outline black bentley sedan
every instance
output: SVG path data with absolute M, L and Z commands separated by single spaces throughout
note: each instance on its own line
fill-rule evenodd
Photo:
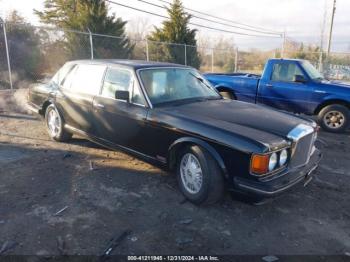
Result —
M 262 198 L 276 195 L 301 182 L 308 183 L 321 158 L 321 153 L 314 145 L 317 135 L 317 126 L 313 121 L 301 118 L 264 107 L 237 101 L 223 99 L 211 85 L 195 69 L 176 64 L 123 60 L 86 60 L 67 62 L 47 84 L 42 84 L 30 89 L 28 97 L 28 105 L 31 109 L 44 117 L 50 137 L 57 141 L 68 141 L 74 133 L 81 135 L 96 143 L 112 149 L 120 149 L 175 171 L 181 191 L 189 200 L 196 204 L 216 202 L 222 197 L 225 188 L 234 191 Z

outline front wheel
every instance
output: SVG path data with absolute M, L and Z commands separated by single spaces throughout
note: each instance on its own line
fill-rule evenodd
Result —
M 177 169 L 177 177 L 180 189 L 186 198 L 194 204 L 204 204 L 202 203 L 211 204 L 217 202 L 223 197 L 224 189 L 224 183 L 220 168 L 217 163 L 209 153 L 204 149 L 198 146 L 187 146 L 179 155 Z
M 72 136 L 72 134 L 68 132 L 64 129 L 64 122 L 58 111 L 55 106 L 51 104 L 47 108 L 45 114 L 45 118 L 47 129 L 49 134 L 52 139 L 59 142 L 63 142 L 69 140 Z
M 329 105 L 323 108 L 318 115 L 318 121 L 322 128 L 327 131 L 330 132 L 340 133 L 345 131 L 348 125 L 349 121 L 349 109 L 346 107 L 342 105 L 336 104 L 332 104 L 334 105 Z

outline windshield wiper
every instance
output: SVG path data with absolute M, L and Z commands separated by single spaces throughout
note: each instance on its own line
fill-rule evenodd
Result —
M 190 72 L 189 74 L 191 75 L 203 84 L 208 88 L 212 90 L 212 87 L 207 84 L 204 80 L 204 79 L 198 76 L 197 76 Z
M 222 97 L 217 97 L 211 96 L 209 97 L 201 97 L 195 98 L 195 101 L 204 102 L 202 101 L 216 100 L 220 100 L 221 98 Z

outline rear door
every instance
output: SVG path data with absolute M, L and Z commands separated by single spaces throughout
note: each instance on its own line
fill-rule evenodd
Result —
M 294 81 L 296 75 L 303 76 L 306 80 L 308 79 L 299 64 L 295 61 L 282 61 L 276 62 L 272 65 L 272 71 L 270 77 L 261 81 L 259 85 L 259 95 L 258 102 L 283 110 L 295 112 L 308 112 L 311 96 L 313 92 L 312 86 L 309 86 L 307 81 L 305 83 L 295 82 Z
M 73 127 L 88 133 L 92 133 L 92 118 L 93 114 L 92 109 L 92 103 L 94 96 L 98 94 L 102 84 L 102 80 L 107 66 L 94 64 L 79 64 L 74 67 L 63 82 L 61 87 L 55 98 L 59 100 L 64 111 L 65 119 L 67 118 L 66 123 Z
M 71 84 L 76 70 L 77 66 L 76 64 L 72 64 L 69 68 L 67 73 L 65 74 L 63 78 L 58 80 L 58 87 L 56 93 L 55 99 L 56 103 L 56 106 L 60 112 L 63 116 L 65 123 L 73 127 L 78 128 L 72 117 L 70 113 L 72 110 L 73 106 L 68 98 L 69 97 Z
M 146 123 L 146 118 L 148 110 L 148 107 L 143 94 L 134 73 L 131 69 L 115 67 L 110 67 L 107 70 L 100 94 L 94 98 L 93 104 L 94 118 L 94 135 L 95 135 L 114 144 L 120 145 L 137 151 L 145 153 L 145 145 L 147 141 L 144 130 Z M 118 91 L 129 91 L 130 95 L 130 102 L 115 99 L 115 92 Z

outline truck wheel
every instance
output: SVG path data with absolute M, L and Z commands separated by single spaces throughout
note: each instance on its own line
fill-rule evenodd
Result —
M 51 138 L 52 139 L 59 142 L 63 142 L 69 140 L 72 136 L 72 134 L 68 132 L 64 129 L 64 122 L 58 111 L 55 106 L 51 104 L 47 108 L 45 114 L 45 120 L 47 127 L 48 132 Z
M 230 92 L 228 91 L 222 91 L 220 92 L 221 96 L 222 96 L 227 99 L 235 100 L 235 96 Z
M 336 104 L 332 104 L 334 105 L 329 105 L 325 107 L 319 112 L 318 117 L 318 121 L 321 127 L 325 130 L 329 132 L 333 132 L 337 133 L 344 132 L 346 129 L 348 125 L 349 121 L 349 109 L 346 107 L 342 105 Z
M 177 179 L 181 190 L 185 197 L 191 202 L 198 205 L 201 204 L 210 204 L 215 203 L 222 199 L 224 191 L 224 183 L 220 168 L 217 163 L 206 150 L 198 146 L 189 146 L 182 150 L 178 158 L 177 169 Z

